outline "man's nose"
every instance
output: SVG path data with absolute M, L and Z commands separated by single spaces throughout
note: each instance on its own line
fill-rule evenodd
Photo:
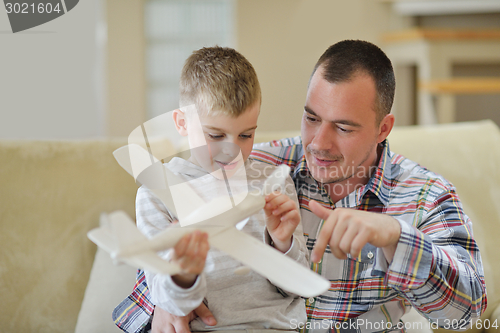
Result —
M 334 136 L 334 132 L 331 126 L 331 124 L 327 123 L 323 123 L 318 127 L 316 132 L 315 132 L 311 142 L 311 147 L 317 150 L 330 150 L 333 146 Z

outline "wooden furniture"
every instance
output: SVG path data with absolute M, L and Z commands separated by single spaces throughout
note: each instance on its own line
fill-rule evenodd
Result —
M 464 93 L 474 94 L 493 93 L 500 93 L 500 78 L 452 78 L 452 69 L 454 64 L 500 63 L 500 29 L 468 30 L 444 29 L 430 29 L 416 28 L 411 30 L 387 33 L 382 38 L 385 43 L 384 49 L 394 65 L 398 77 L 398 65 L 416 66 L 417 86 L 417 124 L 449 123 L 455 121 L 455 94 Z

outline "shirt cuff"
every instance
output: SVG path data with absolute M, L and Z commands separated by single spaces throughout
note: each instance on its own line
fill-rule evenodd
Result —
M 184 288 L 178 285 L 173 281 L 172 276 L 166 274 L 163 278 L 163 284 L 169 294 L 179 297 L 180 296 L 191 295 L 201 288 L 203 283 L 200 281 L 205 280 L 201 278 L 201 274 L 196 277 L 196 280 L 192 286 L 188 288 Z
M 393 259 L 390 264 L 385 257 L 381 248 L 377 249 L 376 260 L 374 264 L 373 275 L 384 276 L 384 284 L 396 289 L 404 291 L 419 288 L 428 280 L 433 260 L 432 247 L 432 242 L 429 236 L 407 223 L 396 218 L 401 227 L 401 233 Z
M 301 258 L 300 257 L 300 251 L 298 243 L 300 242 L 296 241 L 295 235 L 292 235 L 292 242 L 289 249 L 283 254 L 285 255 L 296 261 Z M 271 237 L 266 227 L 264 234 L 264 243 L 265 243 L 273 247 L 273 242 Z

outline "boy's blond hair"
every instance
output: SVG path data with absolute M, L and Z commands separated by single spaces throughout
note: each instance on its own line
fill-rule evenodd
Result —
M 261 90 L 255 70 L 248 60 L 234 49 L 225 47 L 213 46 L 215 47 L 205 47 L 194 52 L 186 61 L 182 70 L 180 81 L 180 108 L 194 104 L 199 112 L 206 114 L 222 112 L 236 118 L 256 102 L 261 102 Z

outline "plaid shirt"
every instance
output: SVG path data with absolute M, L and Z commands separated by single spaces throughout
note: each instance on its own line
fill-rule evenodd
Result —
M 309 332 L 404 332 L 404 325 L 399 319 L 412 305 L 429 320 L 447 328 L 470 327 L 470 321 L 477 319 L 486 308 L 486 292 L 482 265 L 478 247 L 472 235 L 472 223 L 465 214 L 454 187 L 442 177 L 403 157 L 390 151 L 386 141 L 377 167 L 366 185 L 358 188 L 340 201 L 333 203 L 324 188 L 312 178 L 307 167 L 300 137 L 255 145 L 251 158 L 276 165 L 285 163 L 292 168 L 292 177 L 296 187 L 307 246 L 311 252 L 324 221 L 313 214 L 308 207 L 309 200 L 314 200 L 331 209 L 343 207 L 387 214 L 395 218 L 401 225 L 401 236 L 392 262 L 388 264 L 382 251 L 368 244 L 363 248 L 359 257 L 341 260 L 334 257 L 328 246 L 320 263 L 311 265 L 311 269 L 331 281 L 331 288 L 324 294 L 306 300 L 308 322 L 302 331 Z M 149 301 L 147 287 L 139 271 L 138 283 L 133 293 L 114 312 L 115 323 L 127 332 L 137 332 L 141 330 L 129 330 L 146 324 L 153 308 Z

